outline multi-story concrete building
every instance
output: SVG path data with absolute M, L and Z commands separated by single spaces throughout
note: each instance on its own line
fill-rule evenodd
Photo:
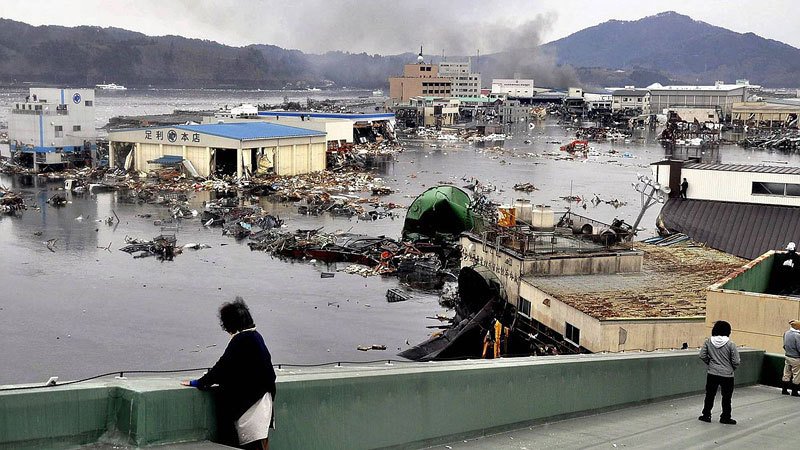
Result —
M 451 78 L 440 76 L 438 66 L 434 64 L 426 64 L 421 52 L 416 64 L 405 64 L 402 77 L 390 77 L 389 80 L 390 89 L 389 96 L 392 100 L 398 103 L 407 103 L 412 98 L 422 96 L 450 97 L 452 90 L 452 82 Z
M 32 167 L 37 171 L 47 165 L 64 164 L 81 161 L 90 158 L 95 145 L 96 133 L 95 128 L 94 89 L 30 88 L 29 93 L 22 102 L 13 102 L 9 122 L 10 152 L 18 155 L 22 163 Z
M 665 114 L 665 111 L 676 106 L 706 108 L 719 108 L 720 114 L 727 122 L 731 117 L 734 103 L 747 101 L 748 88 L 756 87 L 745 84 L 726 84 L 720 80 L 712 86 L 666 86 L 656 83 L 647 87 L 650 92 L 651 113 Z
M 479 97 L 481 89 L 481 74 L 471 72 L 471 61 L 465 62 L 450 62 L 444 61 L 439 64 L 439 75 L 442 77 L 449 77 L 452 81 L 451 95 L 454 97 Z
M 646 89 L 637 89 L 632 86 L 627 86 L 623 89 L 617 89 L 613 91 L 611 108 L 613 112 L 624 110 L 638 110 L 642 114 L 650 114 L 650 91 Z
M 536 92 L 534 88 L 534 79 L 493 79 L 491 91 L 493 95 L 496 94 L 505 94 L 510 98 L 524 98 L 528 99 L 533 97 Z

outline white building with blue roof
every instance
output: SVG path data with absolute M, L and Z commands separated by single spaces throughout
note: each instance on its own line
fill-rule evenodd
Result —
M 110 166 L 145 172 L 171 165 L 182 165 L 190 172 L 202 177 L 214 175 L 234 175 L 240 178 L 259 173 L 273 173 L 279 175 L 295 175 L 325 170 L 326 164 L 326 133 L 319 131 L 267 122 L 256 121 L 252 122 L 168 126 L 113 130 L 108 135 L 110 152 L 109 157 Z

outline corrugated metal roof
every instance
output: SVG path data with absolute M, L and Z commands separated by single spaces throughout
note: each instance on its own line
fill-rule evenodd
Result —
M 786 166 L 775 166 L 753 165 L 731 164 L 696 163 L 688 163 L 683 166 L 683 169 L 708 170 L 742 172 L 764 173 L 785 174 L 800 174 L 800 167 Z
M 233 123 L 190 125 L 179 125 L 172 127 L 178 129 L 232 139 L 243 140 L 251 140 L 292 137 L 325 136 L 324 132 L 266 122 L 245 122 L 243 123 Z
M 752 260 L 770 249 L 783 249 L 788 242 L 800 240 L 800 207 L 725 202 L 705 200 L 683 200 L 675 198 L 667 201 L 660 213 L 660 218 L 668 229 L 686 234 L 694 240 L 719 250 Z
M 704 316 L 706 300 L 706 289 L 745 264 L 745 260 L 719 251 L 698 246 L 660 246 L 636 242 L 629 245 L 644 252 L 642 271 L 637 273 L 604 274 L 561 276 L 530 276 L 523 278 L 526 282 L 551 295 L 555 298 L 595 318 L 602 320 L 622 318 L 675 318 Z

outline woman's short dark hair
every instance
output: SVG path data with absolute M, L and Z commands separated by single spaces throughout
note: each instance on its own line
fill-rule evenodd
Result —
M 731 332 L 731 325 L 726 321 L 716 321 L 713 327 L 711 332 L 712 336 L 730 336 Z
M 237 296 L 233 302 L 224 303 L 219 310 L 219 317 L 221 326 L 227 333 L 234 333 L 251 328 L 255 327 L 254 322 L 249 310 L 242 297 Z

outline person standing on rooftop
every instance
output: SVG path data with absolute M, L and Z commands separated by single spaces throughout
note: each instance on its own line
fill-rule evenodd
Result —
M 237 297 L 233 302 L 223 304 L 218 311 L 221 327 L 232 336 L 220 360 L 200 379 L 183 381 L 183 385 L 206 389 L 214 385 L 219 385 L 218 400 L 218 427 L 221 435 L 227 439 L 232 421 L 241 449 L 268 450 L 268 429 L 273 426 L 273 404 L 276 391 L 276 377 L 271 360 L 271 356 L 260 333 L 255 328 L 255 324 L 247 306 L 241 297 Z
M 796 397 L 800 396 L 798 392 L 800 388 L 800 321 L 796 320 L 791 320 L 789 329 L 784 334 L 785 366 L 782 381 L 783 381 L 782 394 L 789 395 L 789 388 L 791 387 L 791 395 Z
M 711 413 L 718 388 L 721 387 L 722 395 L 722 412 L 719 423 L 733 425 L 737 423 L 731 416 L 732 407 L 731 402 L 734 386 L 734 372 L 740 363 L 740 357 L 736 345 L 730 340 L 731 326 L 727 321 L 716 321 L 712 329 L 712 336 L 706 340 L 699 354 L 700 358 L 707 366 L 706 394 L 702 414 L 698 419 L 705 422 L 711 422 Z

